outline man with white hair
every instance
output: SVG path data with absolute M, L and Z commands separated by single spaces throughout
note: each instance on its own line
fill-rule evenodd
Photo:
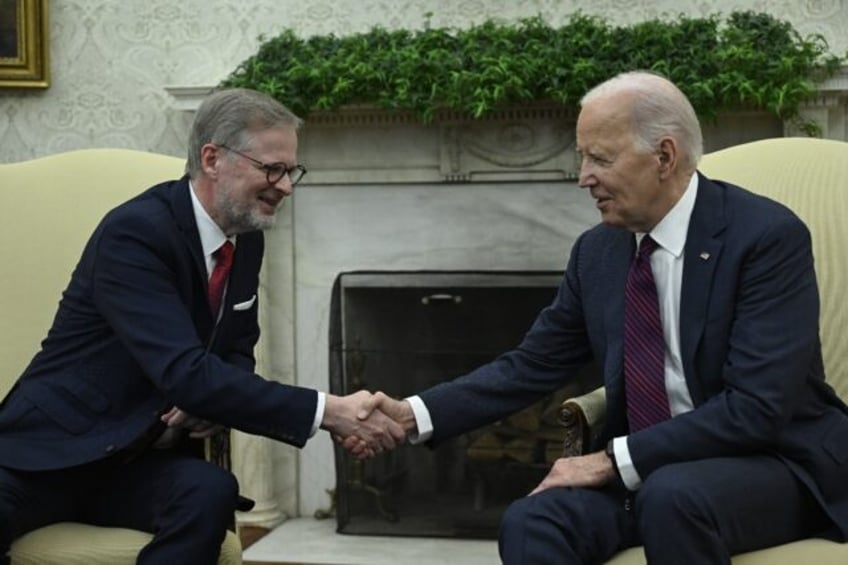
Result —
M 649 72 L 631 72 L 614 77 L 586 94 L 578 120 L 576 143 L 581 156 L 579 184 L 593 196 L 603 221 L 576 240 L 556 299 L 540 314 L 519 347 L 464 376 L 398 402 L 377 392 L 369 407 L 379 407 L 399 422 L 415 441 L 438 442 L 512 414 L 575 379 L 578 369 L 593 360 L 599 367 L 607 393 L 607 420 L 591 454 L 557 460 L 546 477 L 530 495 L 514 502 L 505 514 L 499 539 L 504 564 L 602 563 L 624 548 L 643 544 L 650 564 L 729 564 L 731 555 L 819 534 L 845 541 L 848 531 L 848 409 L 825 381 L 818 333 L 819 303 L 809 232 L 801 220 L 784 206 L 727 183 L 709 179 L 695 170 L 702 152 L 701 129 L 690 102 L 672 82 Z

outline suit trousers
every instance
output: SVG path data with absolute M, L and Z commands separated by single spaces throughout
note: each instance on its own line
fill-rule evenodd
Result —
M 505 565 L 602 564 L 620 550 L 637 545 L 644 545 L 648 563 L 652 565 L 710 565 L 729 564 L 731 555 L 797 540 L 826 530 L 832 523 L 805 486 L 778 459 L 765 455 L 706 459 L 668 465 L 652 473 L 637 492 L 629 493 L 620 483 L 599 489 L 577 488 L 552 488 L 514 502 L 507 510 L 502 521 L 499 543 L 501 558 Z
M 238 493 L 237 481 L 231 473 L 204 460 L 165 450 L 150 449 L 127 463 L 117 457 L 72 468 L 50 471 L 23 471 L 0 468 L 0 564 L 8 563 L 7 552 L 13 540 L 28 532 L 51 523 L 73 521 L 102 526 L 131 528 L 155 534 L 152 541 L 142 549 L 137 562 L 141 564 L 179 563 L 205 565 L 217 563 L 221 545 L 234 516 Z

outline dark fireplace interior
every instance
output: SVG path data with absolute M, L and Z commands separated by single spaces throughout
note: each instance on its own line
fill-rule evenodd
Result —
M 330 391 L 335 394 L 348 394 L 364 388 L 402 398 L 465 373 L 517 345 L 540 310 L 553 301 L 562 272 L 437 272 L 352 272 L 339 274 L 333 289 L 330 326 Z M 563 435 L 557 421 L 557 408 L 564 397 L 591 388 L 593 381 L 588 370 L 579 382 L 502 421 L 441 444 L 436 448 L 406 445 L 369 461 L 358 462 L 337 446 L 335 455 L 337 476 L 336 503 L 338 531 L 350 534 L 495 538 L 501 514 L 512 500 L 526 494 L 543 478 L 553 460 L 560 455 Z

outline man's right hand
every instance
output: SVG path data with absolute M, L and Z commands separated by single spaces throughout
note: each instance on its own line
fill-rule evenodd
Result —
M 377 392 L 364 402 L 356 416 L 360 420 L 365 421 L 377 414 L 383 414 L 399 425 L 405 434 L 417 433 L 417 424 L 410 403 L 405 400 L 398 401 L 381 392 Z M 382 450 L 368 450 L 366 443 L 356 435 L 337 435 L 336 440 L 349 452 L 360 459 L 369 458 Z
M 342 444 L 352 454 L 360 459 L 371 457 L 385 449 L 394 449 L 396 445 L 404 441 L 406 436 L 404 430 L 393 418 L 374 408 L 371 393 L 363 390 L 344 397 L 328 394 L 326 398 L 326 406 L 321 428 L 328 430 L 336 439 L 343 438 Z
M 379 410 L 385 414 L 400 425 L 406 434 L 417 433 L 417 425 L 411 405 L 407 400 L 397 400 L 390 397 L 382 392 L 378 391 L 371 396 L 362 406 L 357 416 L 361 420 L 368 418 L 375 410 Z

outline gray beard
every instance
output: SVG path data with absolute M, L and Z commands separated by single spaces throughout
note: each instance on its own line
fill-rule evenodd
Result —
M 260 214 L 255 205 L 236 202 L 232 199 L 228 189 L 218 193 L 216 200 L 216 207 L 219 211 L 223 231 L 228 234 L 233 234 L 259 230 L 266 230 L 272 228 L 275 224 L 277 214 L 269 216 Z

